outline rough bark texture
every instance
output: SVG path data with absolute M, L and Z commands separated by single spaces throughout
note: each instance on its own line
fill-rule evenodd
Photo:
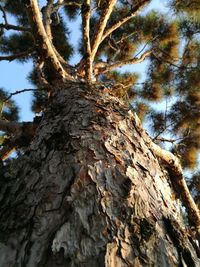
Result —
M 52 96 L 52 102 L 48 107 L 28 151 L 19 159 L 14 161 L 6 169 L 2 168 L 0 192 L 0 266 L 9 267 L 42 267 L 66 266 L 71 267 L 90 267 L 165 266 L 199 266 L 199 261 L 195 251 L 195 247 L 183 225 L 180 210 L 179 200 L 175 199 L 171 183 L 166 171 L 162 168 L 138 130 L 133 116 L 126 105 L 113 96 L 104 87 L 90 86 L 83 83 L 70 82 L 65 85 L 57 85 Z

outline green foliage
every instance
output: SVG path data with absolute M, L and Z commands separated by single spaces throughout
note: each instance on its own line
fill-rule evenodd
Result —
M 60 54 L 65 60 L 69 60 L 70 58 L 73 54 L 73 47 L 69 42 L 69 30 L 64 22 L 64 21 L 61 15 L 58 14 L 58 22 L 54 23 L 53 20 L 56 19 L 52 17 L 52 27 L 53 43 L 55 47 Z
M 199 195 L 200 189 L 200 170 L 199 172 L 195 172 L 189 180 L 188 178 L 189 187 L 191 191 L 192 189 L 192 191 L 195 201 L 199 208 L 200 208 L 200 193 Z
M 39 90 L 38 90 L 34 93 L 32 103 L 32 107 L 31 107 L 33 112 L 35 113 L 39 113 L 43 111 L 44 111 L 47 106 L 48 100 L 48 96 L 46 92 Z
M 34 42 L 34 41 L 30 33 L 27 33 L 19 34 L 14 33 L 9 36 L 5 36 L 1 38 L 0 49 L 2 53 L 7 54 L 17 54 L 23 52 L 25 52 L 32 48 L 33 48 Z M 31 58 L 30 57 L 29 55 L 25 56 L 15 59 L 21 62 L 24 62 Z
M 66 5 L 64 8 L 65 13 L 70 20 L 75 20 L 80 13 L 80 12 L 81 1 L 79 0 L 73 0 L 69 2 L 74 3 L 74 5 Z M 70 1 L 66 0 L 65 0 L 66 3 Z M 79 4 L 80 6 L 76 5 Z
M 135 86 L 134 85 L 138 79 L 138 74 L 129 72 L 121 73 L 118 71 L 113 71 L 101 76 L 101 81 L 106 83 L 111 84 L 112 92 L 114 95 L 120 98 L 129 99 L 129 101 L 133 100 L 136 95 L 136 93 L 133 88 Z
M 18 108 L 13 100 L 9 99 L 8 98 L 8 93 L 4 90 L 1 87 L 0 89 L 0 115 L 1 119 L 3 119 L 11 121 L 17 121 L 19 119 Z
M 189 14 L 191 16 L 196 16 L 198 17 L 200 10 L 200 1 L 198 0 L 173 0 L 171 3 L 171 5 L 177 13 L 183 12 Z
M 17 121 L 18 121 L 19 117 L 19 113 L 18 115 L 19 110 L 14 101 L 10 99 L 8 99 L 8 94 L 4 89 L 0 88 L 0 120 Z M 2 146 L 7 139 L 8 137 L 5 133 L 0 131 L 0 146 Z
M 139 101 L 137 101 L 133 107 L 135 111 L 139 117 L 141 121 L 143 121 L 148 113 L 149 111 L 149 107 L 146 103 Z
M 28 24 L 28 19 L 26 10 L 22 0 L 17 1 L 9 0 L 5 0 L 4 2 L 5 4 L 3 5 L 6 12 L 7 12 L 13 16 L 14 16 L 18 23 L 23 26 L 27 26 Z

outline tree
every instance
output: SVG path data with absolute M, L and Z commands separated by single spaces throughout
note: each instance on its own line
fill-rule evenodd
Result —
M 4 20 L 1 26 L 2 41 L 0 48 L 3 54 L 0 60 L 18 60 L 23 62 L 32 57 L 35 67 L 28 77 L 36 87 L 34 94 L 33 109 L 38 114 L 32 122 L 18 122 L 17 109 L 11 96 L 1 89 L 2 113 L 0 128 L 2 132 L 1 158 L 0 225 L 0 266 L 6 266 L 163 266 L 199 266 L 199 253 L 200 216 L 199 211 L 188 189 L 179 158 L 157 144 L 166 140 L 165 131 L 175 134 L 176 140 L 169 140 L 177 145 L 171 149 L 180 154 L 183 166 L 189 166 L 189 154 L 196 155 L 199 148 L 198 132 L 199 124 L 199 113 L 198 108 L 199 94 L 196 87 L 199 65 L 198 21 L 188 20 L 191 12 L 198 12 L 198 1 L 175 1 L 170 5 L 175 11 L 184 13 L 184 20 L 173 19 L 170 23 L 160 14 L 153 12 L 143 16 L 141 10 L 152 1 L 147 0 L 131 1 L 80 1 L 48 0 L 45 6 L 41 8 L 36 0 L 26 0 L 16 1 L 6 0 L 0 5 Z M 74 47 L 70 45 L 65 17 L 73 18 L 81 13 L 82 21 L 82 40 L 79 45 L 82 58 L 76 66 L 71 66 L 68 62 Z M 148 115 L 153 121 L 154 136 L 153 140 L 144 130 L 138 117 L 130 108 L 130 100 L 133 99 L 135 107 L 142 119 L 148 109 L 152 109 L 148 102 L 170 97 L 175 90 L 176 99 L 164 113 L 153 110 Z M 143 62 L 147 57 L 150 61 L 147 80 L 137 89 L 138 74 L 134 73 L 123 73 L 116 71 L 117 67 Z M 186 40 L 180 59 L 178 52 L 180 37 Z M 15 16 L 17 25 L 9 24 L 7 13 Z M 15 149 L 19 155 L 13 159 L 9 158 L 9 153 Z M 198 185 L 196 175 L 190 186 Z M 16 31 L 7 36 L 6 30 Z M 187 209 L 181 212 L 183 206 Z

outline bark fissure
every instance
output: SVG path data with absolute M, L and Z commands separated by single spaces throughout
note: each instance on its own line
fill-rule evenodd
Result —
M 182 252 L 186 251 L 194 262 L 198 267 L 198 260 L 184 227 L 180 213 L 180 209 L 177 201 L 171 199 L 173 192 L 166 173 L 159 166 L 159 162 L 149 149 L 148 136 L 134 129 L 138 127 L 133 115 L 131 117 L 127 106 L 116 98 L 93 85 L 69 82 L 63 85 L 63 90 L 53 90 L 50 103 L 32 141 L 29 149 L 20 160 L 14 160 L 10 167 L 3 167 L 3 177 L 8 181 L 0 187 L 0 196 L 4 195 L 3 205 L 0 209 L 1 223 L 0 249 L 5 257 L 0 258 L 0 265 L 7 267 L 22 266 L 21 261 L 26 267 L 39 266 L 49 267 L 80 266 L 90 267 L 97 266 L 106 266 L 110 267 L 119 266 L 178 266 L 181 262 L 181 258 L 178 254 L 179 244 L 171 242 L 173 238 L 170 231 L 165 225 L 164 218 L 170 217 L 179 225 L 181 240 Z M 17 209 L 8 209 L 18 203 Z
M 178 194 L 183 203 L 183 205 L 187 207 L 188 213 L 188 217 L 192 225 L 195 226 L 197 232 L 200 237 L 200 212 L 191 195 L 187 185 L 184 177 L 182 168 L 179 159 L 170 152 L 163 149 L 152 141 L 150 137 L 147 137 L 146 140 L 148 140 L 147 143 L 149 147 L 155 155 L 167 164 L 168 168 L 167 168 L 170 175 L 170 178 L 175 188 L 175 190 Z M 140 132 L 142 137 L 146 134 L 136 114 L 134 114 L 135 118 L 135 124 L 138 132 L 139 130 Z

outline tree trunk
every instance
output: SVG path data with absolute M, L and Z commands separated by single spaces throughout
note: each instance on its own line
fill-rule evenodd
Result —
M 64 84 L 57 84 L 49 105 L 38 128 L 34 139 L 24 155 L 2 168 L 2 174 L 0 192 L 0 267 L 37 267 L 41 266 L 48 267 L 60 266 L 71 267 L 96 267 L 105 266 L 109 267 L 148 266 L 199 266 L 195 245 L 185 229 L 181 216 L 179 201 L 175 196 L 167 171 L 161 166 L 149 148 L 145 139 L 138 130 L 131 112 L 126 105 L 110 94 L 107 90 L 100 86 L 74 82 Z

